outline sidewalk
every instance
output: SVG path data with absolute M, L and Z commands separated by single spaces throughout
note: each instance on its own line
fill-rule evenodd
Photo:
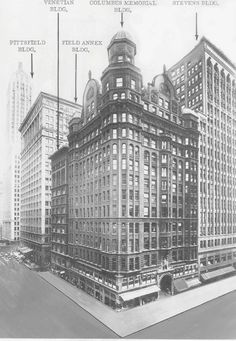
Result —
M 114 311 L 81 290 L 75 287 L 53 274 L 48 272 L 42 272 L 37 274 L 64 294 L 121 337 L 124 337 L 157 323 L 205 303 L 230 292 L 236 290 L 236 276 L 225 279 L 206 285 L 196 288 L 186 292 L 147 304 L 139 307 L 124 311 L 118 312 Z

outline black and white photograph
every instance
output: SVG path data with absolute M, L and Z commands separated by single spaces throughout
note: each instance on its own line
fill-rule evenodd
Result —
M 0 4 L 1 69 L 0 88 L 0 339 L 120 339 L 236 339 L 236 0 L 202 1 L 148 0 L 2 0 Z

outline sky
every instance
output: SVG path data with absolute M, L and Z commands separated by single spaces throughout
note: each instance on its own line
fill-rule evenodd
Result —
M 143 75 L 144 85 L 152 81 L 153 77 L 163 71 L 163 63 L 169 68 L 192 49 L 198 43 L 195 39 L 195 13 L 198 12 L 198 29 L 199 39 L 204 35 L 227 55 L 236 64 L 236 0 L 202 1 L 186 1 L 156 0 L 156 6 L 123 6 L 131 9 L 131 13 L 124 11 L 124 29 L 130 33 L 137 47 L 136 65 L 140 68 Z M 17 47 L 9 44 L 10 40 L 46 40 L 46 45 L 37 47 L 34 56 L 33 101 L 41 90 L 56 95 L 57 38 L 57 13 L 50 11 L 50 7 L 44 3 L 47 1 L 63 1 L 61 0 L 1 0 L 0 5 L 0 38 L 1 46 L 0 63 L 1 67 L 0 88 L 0 154 L 4 160 L 5 153 L 6 119 L 7 88 L 11 76 L 17 69 L 20 60 L 26 73 L 30 74 L 30 52 L 18 52 Z M 102 45 L 91 47 L 89 52 L 78 53 L 78 103 L 82 102 L 83 91 L 88 80 L 88 73 L 90 69 L 94 78 L 100 80 L 102 72 L 108 64 L 107 47 L 113 35 L 121 29 L 120 22 L 120 13 L 114 11 L 114 7 L 123 7 L 108 5 L 94 5 L 104 0 L 74 0 L 74 5 L 68 5 L 66 13 L 60 13 L 60 40 L 95 40 L 102 41 Z M 74 54 L 70 46 L 64 46 L 60 45 L 60 96 L 73 102 L 74 94 Z M 0 179 L 2 166 L 0 166 Z M 116 0 L 120 2 L 125 0 Z

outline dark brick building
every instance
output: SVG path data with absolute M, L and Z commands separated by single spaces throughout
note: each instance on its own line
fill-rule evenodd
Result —
M 163 74 L 157 76 L 144 88 L 140 71 L 135 64 L 136 46 L 127 32 L 120 31 L 112 39 L 108 47 L 109 64 L 102 74 L 101 84 L 90 76 L 84 92 L 82 117 L 71 119 L 69 127 L 68 172 L 68 252 L 70 261 L 67 265 L 66 275 L 79 287 L 102 302 L 115 308 L 135 306 L 157 299 L 162 291 L 172 292 L 186 289 L 198 282 L 197 250 L 198 212 L 198 120 L 194 112 L 190 110 L 182 111 L 174 88 L 164 68 Z

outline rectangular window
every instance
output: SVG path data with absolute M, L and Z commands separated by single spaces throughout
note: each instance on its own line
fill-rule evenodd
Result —
M 158 176 L 157 175 L 157 171 L 156 167 L 152 167 L 151 171 L 151 175 L 154 177 Z
M 117 123 L 117 114 L 115 114 L 117 113 L 113 114 L 113 123 Z
M 122 159 L 122 170 L 125 170 L 127 166 L 126 159 Z
M 127 181 L 126 174 L 122 174 L 122 185 L 126 185 Z
M 115 158 L 113 161 L 113 170 L 117 170 L 117 160 Z
M 144 207 L 144 217 L 149 217 L 149 207 Z
M 149 175 L 149 166 L 148 165 L 144 165 L 144 175 Z
M 133 180 L 133 175 L 130 174 L 129 177 L 129 186 L 133 186 L 133 182 L 134 178 Z
M 112 185 L 115 186 L 117 185 L 117 175 L 115 174 L 113 174 L 113 181 Z
M 162 177 L 166 177 L 167 175 L 167 168 L 163 168 L 162 167 L 161 172 Z
M 113 129 L 113 139 L 116 139 L 117 137 L 117 129 Z
M 131 79 L 131 89 L 135 90 L 136 88 L 136 84 L 135 80 Z
M 164 100 L 161 98 L 159 98 L 159 105 L 163 107 L 164 105 Z
M 122 122 L 126 122 L 126 113 L 122 113 Z
M 123 78 L 116 78 L 116 87 L 122 87 L 123 85 Z
M 167 195 L 166 194 L 162 194 L 161 198 L 161 202 L 165 204 L 166 202 L 167 204 Z
M 165 154 L 163 154 L 161 158 L 161 162 L 163 163 L 167 163 L 167 155 Z
M 167 101 L 165 101 L 165 106 L 164 104 L 165 109 L 169 109 L 169 102 Z

